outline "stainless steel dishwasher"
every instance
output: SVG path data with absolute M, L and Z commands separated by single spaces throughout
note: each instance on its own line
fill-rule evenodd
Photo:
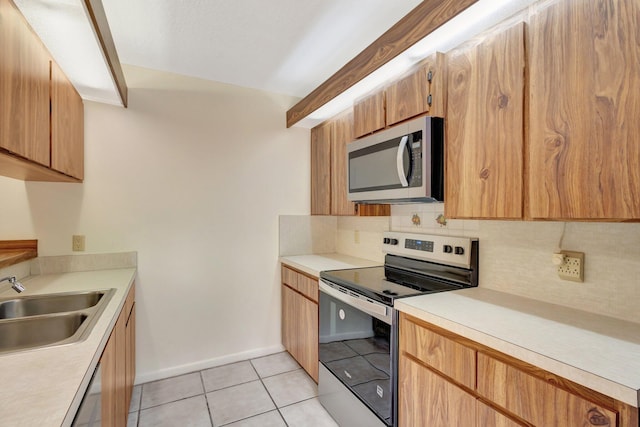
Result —
M 101 365 L 98 363 L 91 379 L 79 408 L 72 424 L 73 427 L 79 426 L 86 427 L 101 427 Z

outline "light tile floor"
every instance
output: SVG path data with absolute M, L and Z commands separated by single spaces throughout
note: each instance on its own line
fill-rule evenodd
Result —
M 243 427 L 337 427 L 336 423 L 317 400 L 317 385 L 287 352 L 283 352 L 267 356 L 144 384 L 134 387 L 128 422 L 128 427 L 171 427 L 175 426 L 212 427 L 226 426 Z

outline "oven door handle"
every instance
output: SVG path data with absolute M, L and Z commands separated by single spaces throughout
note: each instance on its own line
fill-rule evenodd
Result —
M 348 294 L 348 290 L 341 291 L 342 287 L 339 287 L 339 289 L 322 281 L 319 281 L 319 289 L 326 294 L 342 302 L 360 310 L 384 322 L 389 325 L 393 325 L 393 319 L 391 313 L 392 309 L 388 306 L 370 301 L 363 296 L 355 296 Z

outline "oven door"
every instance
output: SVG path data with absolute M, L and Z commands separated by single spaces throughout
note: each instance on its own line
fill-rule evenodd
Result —
M 340 425 L 359 426 L 394 426 L 396 404 L 395 399 L 397 386 L 395 380 L 397 365 L 395 359 L 397 344 L 395 326 L 397 321 L 394 309 L 337 285 L 323 280 L 320 284 L 319 321 L 319 354 L 320 364 L 319 393 L 320 401 Z

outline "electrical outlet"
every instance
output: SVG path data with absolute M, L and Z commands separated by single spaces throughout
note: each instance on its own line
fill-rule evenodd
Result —
M 354 242 L 355 244 L 359 244 L 360 242 L 360 234 L 359 230 L 355 230 L 354 233 Z
M 73 235 L 72 238 L 72 250 L 75 251 L 84 251 L 85 249 L 85 236 L 83 235 Z
M 584 252 L 563 251 L 560 253 L 565 255 L 563 263 L 558 266 L 558 275 L 561 279 L 578 282 L 584 282 Z

